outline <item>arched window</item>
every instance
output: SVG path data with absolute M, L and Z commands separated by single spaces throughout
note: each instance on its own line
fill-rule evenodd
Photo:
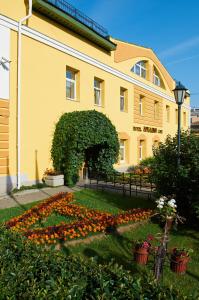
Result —
M 153 83 L 158 86 L 164 88 L 164 84 L 160 74 L 155 66 L 154 65 L 153 74 Z
M 147 68 L 146 61 L 141 61 L 137 62 L 132 68 L 131 71 L 137 75 L 141 77 L 146 79 L 147 73 Z

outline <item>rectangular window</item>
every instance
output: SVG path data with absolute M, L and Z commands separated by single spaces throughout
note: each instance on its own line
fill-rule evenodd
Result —
M 183 125 L 186 126 L 186 112 L 183 112 Z
M 169 122 L 170 120 L 170 108 L 167 104 L 166 106 L 166 121 Z
M 158 101 L 154 101 L 154 118 L 157 119 L 158 119 L 159 115 L 159 102 Z
M 142 117 L 143 113 L 143 99 L 144 97 L 140 95 L 139 100 L 139 113 Z
M 76 71 L 67 68 L 66 73 L 66 97 L 71 100 L 76 100 Z
M 123 88 L 120 88 L 120 111 L 125 112 L 127 111 L 127 90 Z
M 94 81 L 94 104 L 100 106 L 102 105 L 102 81 L 98 79 L 95 78 Z
M 125 140 L 120 140 L 120 161 L 121 163 L 125 162 Z
M 140 140 L 139 143 L 139 160 L 141 161 L 143 158 L 143 154 L 144 140 Z

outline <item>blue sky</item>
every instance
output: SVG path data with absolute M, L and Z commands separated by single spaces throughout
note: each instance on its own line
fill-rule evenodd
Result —
M 114 37 L 126 41 L 152 48 L 173 78 L 181 81 L 191 91 L 191 106 L 199 106 L 199 1 L 193 0 L 140 0 L 67 0 L 72 4 L 101 25 L 108 29 L 109 34 Z

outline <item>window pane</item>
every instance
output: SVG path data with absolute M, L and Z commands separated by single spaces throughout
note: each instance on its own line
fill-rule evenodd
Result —
M 100 90 L 94 89 L 94 102 L 96 105 L 100 105 L 101 104 L 100 101 Z
M 67 98 L 74 99 L 75 97 L 75 86 L 74 82 L 67 81 L 66 84 L 66 94 Z
M 124 148 L 120 148 L 120 160 L 123 161 L 124 161 Z
M 140 75 L 140 67 L 141 66 L 137 65 L 135 67 L 135 73 L 138 75 Z
M 146 78 L 146 70 L 142 68 L 141 71 L 141 77 Z
M 125 159 L 125 145 L 124 140 L 120 140 L 120 161 L 124 161 Z
M 71 70 L 67 70 L 66 73 L 66 75 L 67 79 L 71 79 L 75 80 L 75 72 Z
M 94 82 L 94 87 L 100 88 L 100 81 L 95 79 Z
M 124 107 L 125 109 L 124 104 L 124 98 L 122 95 L 120 98 L 120 110 L 123 111 L 124 111 Z

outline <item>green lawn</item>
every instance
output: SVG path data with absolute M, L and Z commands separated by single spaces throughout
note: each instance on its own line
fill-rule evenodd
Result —
M 121 211 L 124 211 L 128 209 L 141 207 L 142 208 L 154 208 L 153 201 L 144 198 L 136 197 L 123 196 L 119 194 L 115 193 L 85 189 L 74 193 L 75 197 L 75 202 L 74 202 L 92 209 L 95 209 L 115 214 Z M 0 210 L 0 222 L 4 222 L 9 220 L 11 218 L 19 215 L 25 212 L 26 210 L 39 203 L 40 201 L 35 202 L 19 206 L 18 207 L 8 208 Z M 46 220 L 46 226 L 54 225 L 65 220 L 70 222 L 72 219 L 60 216 L 61 215 L 53 214 Z
M 108 235 L 103 239 L 94 241 L 89 244 L 81 244 L 74 246 L 67 247 L 68 252 L 72 254 L 79 255 L 85 258 L 92 257 L 96 257 L 100 263 L 108 262 L 112 259 L 116 260 L 120 264 L 124 265 L 128 269 L 135 273 L 139 272 L 152 271 L 153 267 L 154 258 L 152 254 L 146 267 L 138 267 L 133 260 L 133 241 L 139 239 L 143 239 L 149 234 L 155 235 L 162 230 L 159 225 L 150 222 L 140 226 L 132 231 L 126 232 L 121 235 Z M 177 275 L 170 271 L 168 258 L 166 261 L 163 277 L 163 282 L 166 284 L 171 284 L 182 290 L 185 294 L 191 293 L 199 287 L 199 256 L 198 252 L 199 246 L 199 232 L 184 227 L 179 229 L 178 231 L 172 231 L 168 247 L 170 251 L 175 247 L 184 247 L 191 248 L 195 251 L 191 256 L 191 260 L 189 263 L 187 274 L 183 275 Z M 157 245 L 157 242 L 153 243 Z
M 76 192 L 75 195 L 76 202 L 80 203 L 80 204 L 88 207 L 89 208 L 93 208 L 115 214 L 122 210 L 122 211 L 126 211 L 127 209 L 138 208 L 154 208 L 154 204 L 152 200 L 149 200 L 145 198 L 137 197 L 122 196 L 121 194 L 111 192 L 103 191 L 99 191 L 87 189 L 85 189 L 78 192 Z
M 94 257 L 101 263 L 108 262 L 112 259 L 123 265 L 133 273 L 144 272 L 147 270 L 153 270 L 153 257 L 151 256 L 147 267 L 138 267 L 133 260 L 133 241 L 140 239 L 144 239 L 149 234 L 155 235 L 161 232 L 162 228 L 157 224 L 151 222 L 141 225 L 136 229 L 126 232 L 121 235 L 117 234 L 112 235 L 108 235 L 103 239 L 94 241 L 89 244 L 79 244 L 75 246 L 69 246 L 63 250 L 68 254 L 74 254 L 85 258 Z M 163 279 L 163 282 L 174 285 L 185 293 L 190 293 L 197 289 L 199 284 L 199 256 L 198 252 L 199 246 L 199 232 L 195 230 L 179 225 L 178 231 L 172 231 L 170 236 L 169 249 L 176 247 L 185 247 L 192 248 L 194 252 L 191 259 L 187 273 L 184 275 L 178 276 L 172 273 L 169 268 L 169 260 L 166 261 Z M 89 208 L 93 208 L 115 214 L 122 210 L 123 211 L 132 208 L 154 208 L 153 201 L 136 197 L 123 197 L 122 195 L 109 192 L 107 192 L 85 189 L 75 193 L 75 202 L 88 207 Z M 36 203 L 32 203 L 20 207 L 16 207 L 8 209 L 0 210 L 0 221 L 4 222 L 9 219 L 22 213 L 27 209 L 33 206 Z M 44 226 L 57 224 L 63 221 L 70 222 L 74 220 L 74 218 L 68 218 L 53 213 L 42 225 Z
M 31 203 L 23 205 L 22 205 L 15 207 L 3 209 L 0 209 L 0 222 L 5 222 L 12 218 L 24 213 L 26 210 L 32 207 L 36 204 L 40 202 L 41 201 L 38 201 Z

